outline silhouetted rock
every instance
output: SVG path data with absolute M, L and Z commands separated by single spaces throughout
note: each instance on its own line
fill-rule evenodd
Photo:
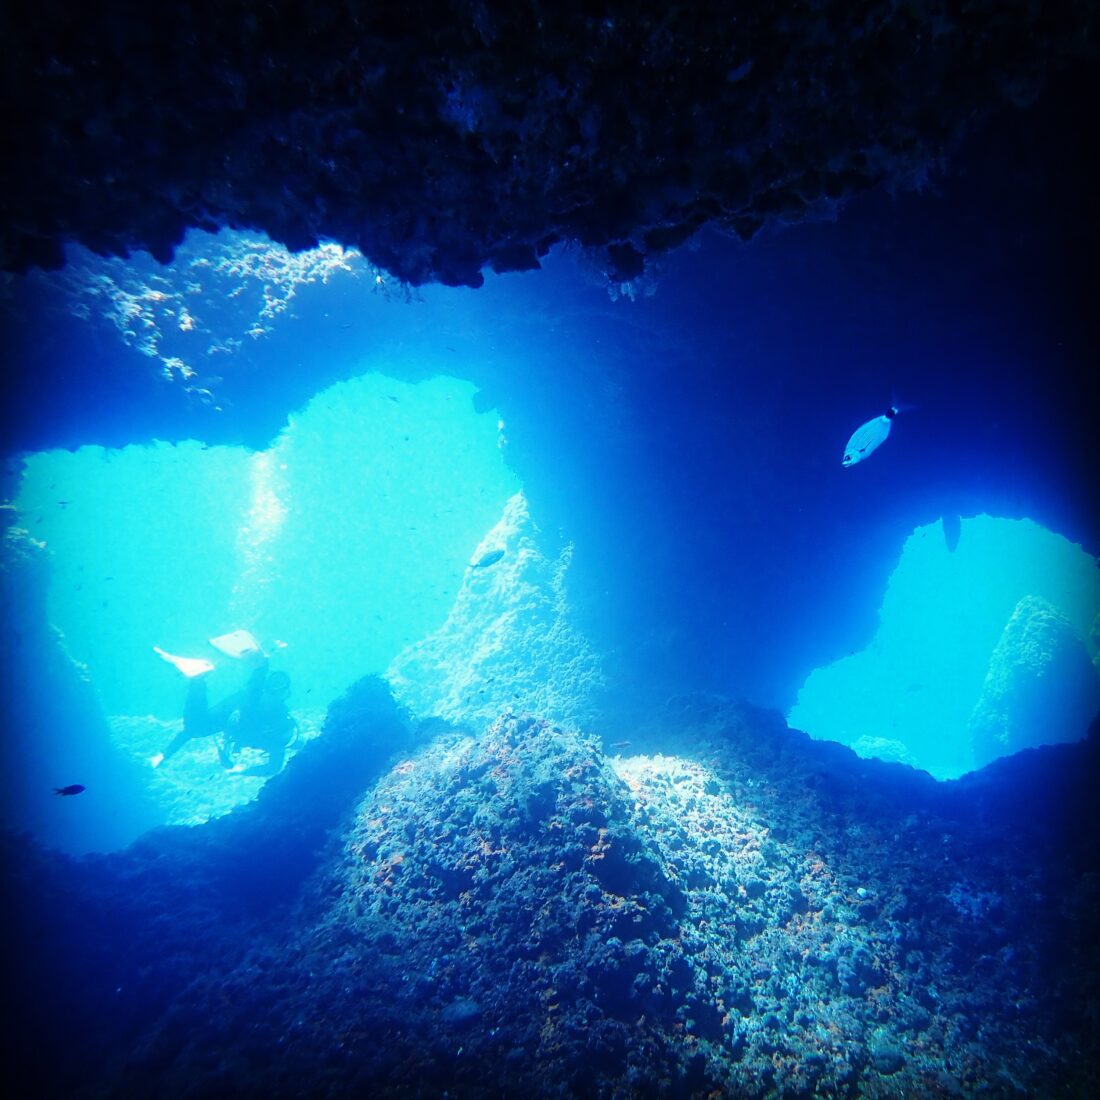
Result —
M 596 252 L 611 281 L 635 280 L 650 260 L 709 224 L 746 239 L 766 223 L 827 215 L 842 198 L 876 183 L 918 183 L 973 122 L 998 101 L 1027 106 L 1068 56 L 1095 56 L 1094 23 L 1084 0 L 1032 6 L 822 3 L 793 9 L 756 4 L 729 12 L 660 3 L 548 4 L 535 0 L 499 6 L 448 0 L 430 8 L 365 5 L 196 5 L 185 0 L 109 9 L 42 0 L 8 6 L 0 28 L 6 47 L 2 106 L 8 129 L 0 188 L 0 267 L 13 271 L 62 265 L 64 243 L 75 240 L 104 255 L 144 249 L 166 262 L 188 228 L 255 228 L 298 251 L 326 238 L 359 247 L 374 262 L 410 283 L 481 284 L 483 270 L 529 270 L 556 241 L 573 240 Z
M 6 526 L 13 510 L 4 508 L 4 528 L 0 534 L 0 620 L 4 628 L 0 648 L 0 707 L 5 716 L 0 761 L 0 828 L 31 831 L 43 844 L 75 855 L 124 847 L 150 828 L 164 822 L 164 811 L 149 798 L 140 768 L 112 744 L 108 723 L 86 669 L 70 656 L 61 633 L 50 622 L 47 606 L 51 555 L 46 546 L 18 527 Z M 86 788 L 79 799 L 59 805 L 53 789 L 78 782 Z
M 4 869 L 7 931 L 3 941 L 8 1049 L 19 1053 L 22 1080 L 37 1082 L 37 1096 L 93 1094 L 102 1075 L 120 1058 L 143 1075 L 163 1072 L 177 1049 L 131 1049 L 128 1038 L 165 1013 L 197 974 L 235 967 L 265 928 L 279 929 L 300 896 L 303 880 L 316 872 L 334 828 L 391 755 L 409 744 L 411 729 L 383 682 L 369 676 L 352 687 L 330 710 L 324 735 L 306 745 L 281 774 L 268 782 L 255 802 L 202 826 L 156 828 L 122 852 L 76 859 L 45 851 L 28 837 L 0 834 L 0 861 Z M 50 1056 L 60 1042 L 67 1052 L 64 1060 Z M 195 1033 L 200 1022 L 189 1018 L 187 1030 Z

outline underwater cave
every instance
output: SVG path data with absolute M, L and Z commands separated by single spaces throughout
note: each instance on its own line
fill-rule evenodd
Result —
M 0 181 L 3 544 L 0 557 L 5 1002 L 17 1095 L 81 1097 L 360 1096 L 1094 1096 L 1098 1090 L 1095 815 L 1100 674 L 1100 504 L 1095 473 L 1097 158 L 1083 105 L 1095 99 L 1098 45 L 1091 5 L 619 5 L 445 3 L 407 12 L 356 3 L 76 8 L 49 0 L 4 9 L 6 150 Z

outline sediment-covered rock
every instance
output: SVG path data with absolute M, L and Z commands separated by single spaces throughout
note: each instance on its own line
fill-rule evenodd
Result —
M 504 716 L 478 735 L 455 729 L 414 750 L 382 689 L 376 687 L 335 715 L 330 733 L 309 744 L 249 810 L 201 827 L 155 834 L 126 857 L 71 869 L 31 860 L 35 890 L 54 897 L 61 881 L 71 908 L 99 920 L 112 903 L 129 914 L 126 943 L 99 942 L 90 964 L 142 969 L 146 1012 L 112 1037 L 112 1010 L 100 1008 L 94 1050 L 74 1038 L 84 1072 L 68 1094 L 172 1095 L 406 1095 L 415 1089 L 461 1096 L 520 1095 L 907 1095 L 1040 1093 L 1056 1079 L 1069 1095 L 1088 1095 L 1100 1080 L 1100 1052 L 1086 1022 L 1098 970 L 1090 929 L 1098 859 L 1085 830 L 1098 771 L 1097 740 L 1030 751 L 956 783 L 941 784 L 904 766 L 860 759 L 839 745 L 811 741 L 772 715 L 711 698 L 680 698 L 635 733 L 630 756 L 607 757 L 597 741 L 529 717 Z M 320 799 L 324 822 L 341 821 L 338 835 L 309 827 L 315 799 L 332 787 L 336 801 Z M 380 779 L 369 777 L 384 743 L 407 749 Z M 143 905 L 170 961 L 149 955 Z M 361 766 L 356 761 L 357 729 L 377 731 Z M 368 790 L 349 815 L 347 797 L 357 783 Z

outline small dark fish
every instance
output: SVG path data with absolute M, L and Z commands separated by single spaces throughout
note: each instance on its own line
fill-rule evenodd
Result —
M 501 560 L 504 556 L 505 551 L 500 548 L 488 551 L 475 561 L 470 563 L 469 568 L 474 569 L 486 568 L 493 565 Z
M 57 795 L 66 796 L 70 796 L 77 795 L 85 791 L 86 787 L 80 784 L 73 784 L 60 788 L 55 788 L 54 791 Z
M 630 746 L 631 742 L 628 740 L 622 740 L 611 743 L 610 747 L 613 749 L 624 749 Z

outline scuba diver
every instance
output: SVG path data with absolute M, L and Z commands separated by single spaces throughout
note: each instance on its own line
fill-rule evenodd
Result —
M 227 655 L 240 660 L 253 669 L 244 688 L 212 706 L 208 700 L 206 676 L 216 667 L 206 659 L 178 657 L 154 646 L 155 652 L 178 669 L 188 680 L 182 729 L 165 749 L 150 760 L 155 769 L 174 755 L 190 740 L 197 737 L 213 736 L 222 765 L 233 774 L 267 777 L 278 773 L 284 765 L 286 752 L 298 733 L 298 724 L 285 705 L 290 692 L 290 677 L 283 671 L 269 672 L 267 656 L 249 632 L 240 630 L 210 640 L 211 644 Z M 249 768 L 237 763 L 233 757 L 243 748 L 259 749 L 267 753 L 267 761 Z

